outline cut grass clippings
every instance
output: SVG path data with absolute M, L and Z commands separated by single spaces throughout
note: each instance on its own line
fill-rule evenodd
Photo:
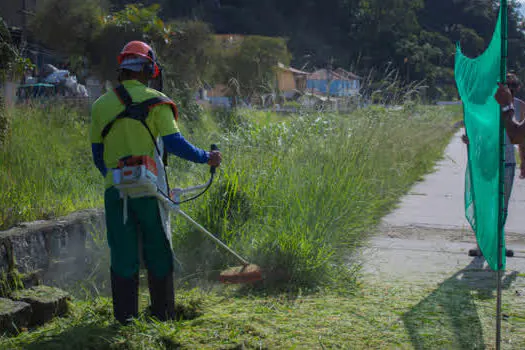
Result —
M 143 317 L 130 326 L 118 327 L 112 323 L 110 299 L 98 298 L 92 302 L 75 302 L 69 317 L 55 320 L 50 324 L 13 338 L 0 338 L 0 347 L 7 349 L 202 349 L 319 349 L 328 348 L 361 349 L 490 349 L 494 343 L 494 298 L 479 297 L 476 291 L 455 284 L 445 278 L 441 283 L 425 283 L 405 285 L 401 283 L 368 281 L 353 295 L 346 296 L 331 292 L 321 292 L 314 295 L 286 294 L 275 296 L 248 295 L 240 298 L 233 288 L 207 292 L 198 291 L 178 293 L 178 298 L 184 300 L 197 298 L 202 314 L 192 319 L 161 323 Z M 522 299 L 509 290 L 504 292 L 504 309 L 511 312 L 503 323 L 503 349 L 517 349 L 525 347 L 525 305 Z

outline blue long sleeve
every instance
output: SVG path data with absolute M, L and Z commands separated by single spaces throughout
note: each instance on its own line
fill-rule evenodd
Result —
M 209 158 L 209 153 L 201 149 L 194 146 L 186 140 L 184 138 L 180 133 L 175 133 L 173 134 L 167 135 L 162 138 L 164 143 L 165 148 L 168 152 L 173 154 L 184 159 L 197 163 L 206 163 Z
M 104 145 L 101 143 L 93 143 L 92 146 L 92 152 L 93 160 L 95 165 L 103 176 L 105 177 L 107 173 L 107 168 L 104 162 L 103 156 L 104 152 Z

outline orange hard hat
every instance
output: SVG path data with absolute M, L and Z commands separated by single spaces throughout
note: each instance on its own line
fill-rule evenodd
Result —
M 138 57 L 146 59 L 151 62 L 152 65 L 151 78 L 155 78 L 160 74 L 160 69 L 157 63 L 156 57 L 154 52 L 152 48 L 147 44 L 141 41 L 131 41 L 124 46 L 117 58 L 119 65 L 127 58 Z

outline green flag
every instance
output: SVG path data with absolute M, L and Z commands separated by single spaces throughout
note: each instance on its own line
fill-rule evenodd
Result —
M 498 242 L 503 242 L 502 263 L 501 269 L 505 269 L 505 248 L 501 204 L 503 200 L 501 183 L 503 167 L 503 142 L 500 121 L 500 109 L 494 98 L 498 81 L 503 81 L 505 77 L 505 71 L 506 39 L 506 11 L 501 10 L 507 7 L 502 5 L 490 45 L 479 57 L 472 59 L 463 55 L 458 44 L 455 59 L 455 78 L 459 93 L 462 100 L 466 132 L 470 142 L 468 148 L 468 163 L 465 182 L 465 215 L 475 233 L 480 248 L 491 269 L 498 270 Z

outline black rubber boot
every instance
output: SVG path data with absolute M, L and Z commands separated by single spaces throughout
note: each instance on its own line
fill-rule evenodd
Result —
M 470 256 L 477 257 L 475 256 L 479 257 L 483 256 L 480 249 L 478 248 L 474 249 L 470 249 L 468 255 Z M 511 249 L 506 249 L 506 253 L 505 251 L 506 257 L 514 257 L 514 251 Z
M 126 324 L 130 322 L 132 318 L 136 318 L 138 315 L 138 285 L 139 287 L 138 275 L 135 275 L 131 278 L 124 278 L 119 276 L 112 271 L 111 272 L 111 281 L 114 316 L 116 320 L 122 324 Z
M 148 283 L 151 301 L 150 312 L 151 310 L 151 316 L 156 317 L 158 320 L 163 321 L 175 319 L 175 310 L 173 274 L 171 271 L 166 277 L 160 279 L 155 277 L 151 272 L 148 272 Z
M 475 257 L 482 257 L 483 255 L 479 247 L 478 248 L 472 249 L 469 250 L 468 255 L 468 256 Z

